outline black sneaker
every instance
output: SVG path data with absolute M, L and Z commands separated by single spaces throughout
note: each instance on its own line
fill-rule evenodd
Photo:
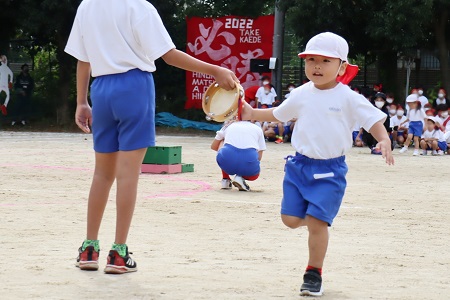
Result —
M 105 273 L 110 274 L 120 274 L 137 271 L 137 265 L 135 261 L 128 255 L 133 253 L 129 252 L 128 253 L 128 248 L 127 246 L 126 255 L 122 257 L 116 250 L 110 250 L 109 253 L 107 260 L 107 264 L 104 270 Z
M 322 283 L 322 278 L 318 271 L 313 270 L 309 270 L 305 272 L 304 277 L 304 281 L 300 289 L 300 295 L 303 296 L 322 296 L 323 292 Z

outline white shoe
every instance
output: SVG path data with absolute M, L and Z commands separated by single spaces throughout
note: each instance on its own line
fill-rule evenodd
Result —
M 413 155 L 414 156 L 418 156 L 419 155 L 419 151 L 418 150 L 414 150 Z
M 27 123 L 23 120 L 22 119 L 21 124 L 25 126 L 26 124 Z
M 439 150 L 437 154 L 440 155 L 444 155 L 444 152 L 441 150 Z
M 241 176 L 236 175 L 232 181 L 233 185 L 239 189 L 239 191 L 249 191 L 250 189 L 250 188 L 245 181 Z
M 232 187 L 232 185 L 230 179 L 222 179 L 221 184 L 221 189 L 231 189 Z
M 436 150 L 433 150 L 432 153 L 433 156 L 436 156 L 438 154 Z
M 408 147 L 405 146 L 399 150 L 400 155 L 401 154 L 404 153 L 408 151 Z
M 423 150 L 421 155 L 422 155 L 426 156 L 427 154 L 427 150 Z

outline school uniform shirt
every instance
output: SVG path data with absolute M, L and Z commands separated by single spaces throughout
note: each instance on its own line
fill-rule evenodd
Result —
M 426 114 L 423 108 L 419 108 L 421 109 L 410 109 L 407 113 L 407 119 L 409 119 L 409 122 L 418 121 L 422 121 L 420 122 L 424 123 L 424 119 L 426 118 Z
M 266 150 L 266 146 L 264 136 L 261 127 L 250 122 L 244 121 L 240 121 L 238 122 L 234 122 L 229 125 L 223 130 L 224 138 L 224 144 L 229 144 L 237 148 L 242 149 L 247 149 L 252 148 L 258 150 L 256 151 Z
M 111 74 L 124 73 L 133 69 L 151 72 L 156 70 L 154 61 L 175 47 L 158 13 L 152 4 L 144 0 L 85 0 L 79 5 L 75 19 L 65 50 L 69 54 L 81 61 L 90 63 L 93 77 Z
M 353 91 L 346 85 L 339 83 L 333 89 L 321 90 L 317 89 L 312 82 L 309 82 L 291 92 L 291 96 L 273 111 L 274 116 L 279 120 L 285 122 L 293 118 L 298 118 L 297 122 L 292 134 L 291 143 L 295 150 L 299 153 L 313 159 L 329 159 L 339 157 L 345 155 L 352 147 L 352 133 L 355 124 L 360 124 L 367 132 L 377 122 L 384 122 L 387 116 L 384 112 L 374 106 L 363 96 Z
M 406 120 L 407 120 L 407 117 L 403 115 L 399 120 L 398 116 L 394 116 L 390 118 L 390 127 L 393 128 L 396 126 L 400 126 L 400 124 Z M 408 128 L 409 124 L 409 122 L 407 122 L 403 124 L 402 127 Z
M 437 129 L 438 130 L 431 130 L 433 131 L 425 130 L 423 133 L 421 137 L 424 138 L 435 138 L 439 141 L 437 142 L 443 142 L 445 141 L 444 134 L 441 130 Z
M 256 95 L 257 98 L 259 103 L 268 105 L 272 105 L 275 100 L 277 95 L 274 88 L 272 87 L 269 94 L 265 94 L 264 89 L 264 87 L 260 87 L 257 92 Z

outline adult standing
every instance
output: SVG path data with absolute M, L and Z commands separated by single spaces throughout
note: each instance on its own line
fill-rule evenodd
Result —
M 17 77 L 14 86 L 16 90 L 17 94 L 16 113 L 16 117 L 11 124 L 13 126 L 17 123 L 15 122 L 20 120 L 22 125 L 26 125 L 26 119 L 29 115 L 31 104 L 31 100 L 32 94 L 34 87 L 34 81 L 29 72 L 29 68 L 28 64 L 23 64 L 21 67 L 21 73 Z
M 2 91 L 6 93 L 6 97 L 3 105 L 1 105 L 1 109 L 3 114 L 6 115 L 6 108 L 10 99 L 10 88 L 12 88 L 13 76 L 13 74 L 11 70 L 7 65 L 7 58 L 5 55 L 1 55 L 0 58 L 1 65 L 0 66 L 0 94 Z

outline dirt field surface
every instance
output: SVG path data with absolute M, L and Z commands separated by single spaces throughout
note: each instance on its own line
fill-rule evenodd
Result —
M 250 183 L 251 191 L 220 190 L 221 173 L 215 162 L 215 152 L 209 149 L 213 136 L 157 136 L 157 146 L 182 146 L 182 162 L 195 164 L 195 172 L 169 175 L 141 175 L 137 205 L 128 242 L 139 270 L 135 273 L 116 276 L 103 274 L 107 253 L 113 241 L 115 221 L 114 186 L 100 232 L 100 270 L 95 272 L 81 271 L 74 266 L 78 248 L 85 237 L 85 222 L 88 192 L 93 171 L 92 135 L 80 134 L 0 131 L 0 235 L 2 259 L 0 277 L 0 299 L 301 299 L 298 292 L 307 260 L 307 229 L 290 230 L 281 223 L 279 215 L 283 176 L 284 156 L 294 153 L 290 144 L 269 144 L 263 157 L 261 178 Z M 396 166 L 387 166 L 380 156 L 370 155 L 367 148 L 351 149 L 347 157 L 349 167 L 347 192 L 339 214 L 330 230 L 330 243 L 323 274 L 325 293 L 321 299 L 450 299 L 450 257 L 449 218 L 450 156 L 437 157 L 429 156 L 412 157 L 412 150 L 403 155 L 395 154 Z

